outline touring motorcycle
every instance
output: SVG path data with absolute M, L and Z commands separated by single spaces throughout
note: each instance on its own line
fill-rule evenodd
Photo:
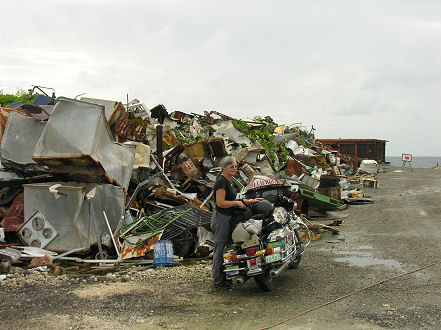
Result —
M 271 204 L 269 212 L 251 215 L 248 220 L 247 217 L 238 223 L 233 231 L 233 243 L 226 246 L 223 252 L 224 262 L 224 270 L 227 279 L 232 280 L 241 285 L 250 278 L 254 279 L 259 288 L 265 291 L 270 291 L 274 289 L 274 278 L 287 268 L 293 269 L 298 267 L 303 253 L 310 242 L 309 230 L 300 216 L 295 213 L 296 205 L 295 199 L 299 197 L 298 192 L 298 186 L 284 183 L 277 179 L 262 178 L 256 180 L 248 186 L 244 196 L 248 198 L 262 197 Z M 308 239 L 304 244 L 301 240 L 299 232 L 302 228 L 306 231 Z

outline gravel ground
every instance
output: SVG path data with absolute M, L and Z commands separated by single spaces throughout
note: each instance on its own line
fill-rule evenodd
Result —
M 373 204 L 353 206 L 337 214 L 344 217 L 339 236 L 325 233 L 306 250 L 299 269 L 284 271 L 277 279 L 276 289 L 268 294 L 260 292 L 253 281 L 229 289 L 216 289 L 211 286 L 211 261 L 191 265 L 132 271 L 123 275 L 110 274 L 103 276 L 78 276 L 64 275 L 56 277 L 46 273 L 16 269 L 14 274 L 10 274 L 0 287 L 0 325 L 4 329 L 41 328 L 115 328 L 134 329 L 141 328 L 203 329 L 226 328 L 256 329 L 271 325 L 369 285 L 441 260 L 441 170 L 385 167 L 386 173 L 379 173 L 380 185 L 378 189 L 365 188 L 365 192 L 377 201 Z M 367 329 L 390 328 L 415 329 L 441 329 L 441 264 L 386 282 L 282 324 L 279 329 Z M 345 241 L 339 244 L 329 243 L 337 238 Z M 313 222 L 326 223 L 331 221 L 322 219 Z

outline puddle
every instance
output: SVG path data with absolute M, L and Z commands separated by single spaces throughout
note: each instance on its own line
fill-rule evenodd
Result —
M 364 250 L 372 250 L 373 248 L 373 246 L 369 245 L 362 245 L 357 247 L 359 248 L 357 249 Z
M 368 253 L 350 252 L 345 252 L 345 254 L 349 254 L 349 256 L 341 257 L 333 259 L 338 262 L 342 262 L 347 263 L 351 266 L 361 267 L 378 266 L 397 270 L 404 271 L 403 265 L 399 262 L 395 260 L 391 259 L 385 259 L 377 258 Z
M 374 250 L 374 246 L 366 244 L 367 245 L 363 245 L 357 246 L 356 250 L 339 250 L 337 246 L 326 247 L 322 247 L 317 249 L 318 251 L 331 252 L 339 256 L 332 259 L 335 261 L 341 263 L 345 263 L 352 267 L 375 267 L 384 268 L 401 271 L 402 272 L 406 271 L 405 264 L 393 259 L 383 259 L 375 256 L 372 252 Z

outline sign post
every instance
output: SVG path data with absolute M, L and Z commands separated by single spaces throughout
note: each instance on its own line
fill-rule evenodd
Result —
M 407 162 L 410 168 L 411 166 L 412 158 L 412 154 L 404 154 L 403 152 L 402 157 L 402 162 L 403 162 L 402 166 L 405 167 L 406 165 Z

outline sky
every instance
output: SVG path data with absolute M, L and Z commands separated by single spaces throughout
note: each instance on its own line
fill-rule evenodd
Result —
M 205 111 L 215 110 L 236 118 L 246 118 L 269 115 L 279 124 L 300 124 L 309 131 L 314 125 L 316 138 L 359 138 L 388 140 L 385 156 L 397 156 L 407 152 L 417 156 L 441 156 L 441 1 L 341 0 L 311 1 L 281 0 L 185 0 L 173 1 L 65 0 L 43 1 L 1 0 L 0 5 L 0 91 L 8 93 L 35 85 L 54 87 L 57 96 L 74 97 L 85 92 L 87 97 L 124 101 L 128 98 L 142 100 L 149 108 L 162 103 L 170 112 L 176 110 L 201 114 Z

